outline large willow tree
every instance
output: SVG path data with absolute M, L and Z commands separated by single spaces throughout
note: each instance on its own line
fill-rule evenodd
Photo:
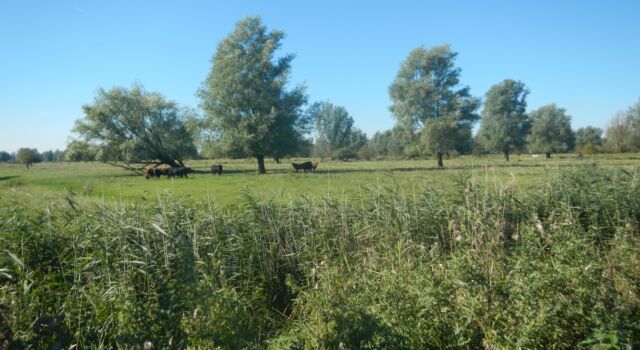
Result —
M 575 141 L 575 136 L 571 127 L 571 116 L 567 115 L 565 109 L 559 107 L 554 104 L 550 104 L 541 107 L 536 110 L 529 113 L 531 120 L 531 132 L 527 137 L 528 147 L 531 152 L 541 153 L 545 153 L 547 159 L 551 158 L 551 153 L 567 152 L 573 149 Z
M 259 173 L 266 173 L 264 158 L 269 156 L 276 157 L 295 153 L 302 145 L 303 135 L 309 132 L 311 125 L 310 120 L 301 110 L 306 102 L 306 97 L 302 85 L 288 91 L 287 85 L 293 54 L 275 58 L 275 52 L 280 48 L 284 33 L 276 30 L 268 32 L 259 17 L 252 17 L 241 20 L 237 23 L 234 31 L 219 44 L 212 60 L 212 68 L 199 93 L 201 104 L 213 128 L 215 128 L 223 148 L 236 154 L 240 151 L 244 155 L 257 158 Z
M 428 50 L 422 47 L 415 48 L 402 64 L 393 83 L 390 87 L 389 91 L 392 102 L 391 110 L 400 124 L 408 126 L 419 134 L 426 148 L 437 155 L 438 166 L 443 167 L 443 154 L 453 150 L 470 140 L 472 127 L 479 117 L 475 112 L 479 105 L 479 100 L 471 96 L 468 87 L 460 85 L 459 78 L 461 69 L 454 66 L 457 53 L 453 52 L 448 45 L 434 47 Z
M 175 102 L 166 100 L 160 93 L 148 92 L 138 85 L 134 85 L 131 89 L 116 87 L 109 90 L 100 89 L 95 97 L 94 102 L 83 106 L 84 118 L 77 121 L 74 130 L 81 138 L 80 142 L 88 143 L 97 153 L 96 159 L 106 162 L 144 163 L 163 163 L 175 166 L 182 166 L 184 160 L 197 155 L 191 136 L 184 126 L 181 111 Z
M 478 140 L 485 149 L 495 152 L 503 153 L 506 161 L 509 161 L 509 155 L 515 149 L 520 149 L 524 147 L 530 126 L 530 122 L 526 112 L 527 103 L 526 100 L 529 91 L 523 82 L 506 79 L 500 83 L 492 86 L 486 94 L 481 124 L 478 133 Z

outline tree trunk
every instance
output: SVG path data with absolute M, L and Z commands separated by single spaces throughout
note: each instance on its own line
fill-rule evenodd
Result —
M 438 167 L 442 168 L 443 166 L 443 153 L 441 152 L 437 152 L 437 161 Z
M 256 156 L 258 163 L 258 168 L 259 174 L 266 174 L 266 171 L 264 161 L 264 155 L 258 155 Z
M 549 152 L 546 153 L 546 158 L 549 159 L 551 159 L 551 153 Z
M 509 157 L 510 153 L 509 150 L 505 150 L 504 153 L 505 160 L 508 162 L 509 161 Z

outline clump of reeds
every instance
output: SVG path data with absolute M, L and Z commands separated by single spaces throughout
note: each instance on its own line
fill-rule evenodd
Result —
M 72 197 L 47 208 L 34 209 L 19 201 L 0 205 L 0 347 L 207 348 L 302 348 L 570 348 L 591 343 L 602 334 L 613 334 L 617 342 L 637 347 L 640 336 L 640 246 L 637 223 L 640 218 L 640 189 L 637 171 L 582 168 L 562 172 L 553 179 L 524 193 L 515 193 L 507 187 L 490 187 L 462 175 L 447 188 L 428 187 L 417 193 L 405 193 L 392 183 L 368 188 L 356 198 L 303 199 L 288 203 L 261 201 L 248 194 L 243 204 L 231 210 L 206 203 L 192 203 L 166 196 L 153 205 L 79 206 Z

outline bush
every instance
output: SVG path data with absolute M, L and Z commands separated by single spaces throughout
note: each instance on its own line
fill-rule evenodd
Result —
M 582 147 L 580 151 L 583 154 L 587 154 L 587 155 L 591 154 L 595 154 L 600 153 L 600 148 L 592 144 L 587 144 Z

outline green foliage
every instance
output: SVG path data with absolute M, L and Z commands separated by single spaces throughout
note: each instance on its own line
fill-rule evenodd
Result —
M 617 113 L 610 121 L 606 131 L 606 148 L 612 152 L 627 152 L 640 150 L 640 101 L 638 101 L 625 112 Z
M 357 158 L 363 153 L 368 141 L 366 134 L 357 128 L 353 128 L 350 133 L 347 142 L 346 146 L 334 151 L 334 156 L 341 160 Z
M 29 198 L 0 201 L 0 333 L 5 344 L 17 348 L 140 348 L 149 341 L 157 348 L 460 348 L 598 348 L 602 345 L 639 347 L 640 248 L 637 225 L 640 220 L 640 175 L 637 170 L 609 169 L 588 166 L 558 173 L 550 180 L 521 193 L 473 179 L 468 173 L 460 173 L 445 186 L 428 186 L 411 192 L 392 184 L 370 186 L 348 200 L 310 197 L 283 203 L 246 194 L 243 204 L 230 208 L 166 196 L 151 204 L 69 205 L 79 200 L 70 193 L 65 202 L 52 202 L 45 208 L 34 207 Z
M 619 339 L 616 332 L 614 331 L 609 332 L 595 331 L 588 339 L 579 343 L 578 346 L 579 349 L 600 350 L 631 350 L 632 348 L 629 344 Z
M 36 163 L 41 161 L 41 159 L 37 149 L 25 148 L 20 148 L 16 153 L 15 157 L 17 162 L 26 165 L 28 169 L 32 163 Z
M 506 159 L 509 160 L 509 154 L 515 149 L 520 149 L 524 146 L 530 126 L 529 118 L 526 114 L 526 98 L 529 92 L 523 82 L 507 79 L 502 82 L 491 87 L 485 96 L 485 100 L 481 124 L 478 133 L 478 141 L 482 145 L 483 149 L 504 154 Z
M 596 147 L 603 146 L 603 141 L 602 137 L 603 131 L 602 129 L 590 126 L 578 128 L 575 133 L 575 148 L 579 150 L 584 148 L 585 146 L 590 145 Z
M 77 140 L 72 140 L 67 146 L 67 150 L 65 154 L 64 159 L 68 161 L 78 162 L 79 161 L 95 161 L 99 151 L 98 147 L 89 144 L 89 143 Z
M 295 154 L 300 148 L 304 140 L 303 136 L 310 130 L 311 119 L 301 111 L 301 107 L 307 102 L 302 85 L 287 91 L 288 77 L 294 55 L 286 55 L 276 59 L 274 55 L 281 45 L 284 33 L 280 31 L 268 32 L 259 17 L 251 17 L 238 22 L 233 33 L 220 42 L 212 59 L 212 68 L 199 93 L 201 104 L 224 150 L 233 153 L 241 152 L 245 156 L 255 156 L 258 160 L 260 173 L 266 172 L 263 161 L 265 156 L 279 157 Z
M 310 106 L 307 112 L 309 116 L 314 122 L 317 135 L 315 153 L 321 157 L 329 157 L 334 155 L 334 152 L 342 148 L 346 148 L 350 146 L 350 140 L 354 121 L 345 108 L 341 106 L 336 106 L 328 102 L 317 102 Z
M 551 153 L 558 153 L 571 151 L 575 143 L 575 136 L 571 128 L 571 117 L 567 115 L 565 109 L 557 107 L 554 103 L 539 108 L 529 114 L 532 122 L 531 132 L 527 138 L 529 151 L 536 153 L 545 153 L 549 158 Z
M 578 151 L 581 153 L 587 155 L 596 154 L 600 152 L 600 148 L 594 145 L 589 143 L 590 144 L 586 144 Z
M 606 147 L 610 152 L 623 153 L 632 151 L 634 147 L 633 142 L 633 129 L 630 121 L 624 113 L 618 113 L 609 122 L 606 132 Z
M 77 121 L 74 130 L 82 137 L 84 142 L 93 144 L 97 149 L 97 158 L 104 161 L 119 161 L 130 162 L 157 161 L 175 166 L 192 157 L 196 156 L 196 151 L 191 138 L 183 123 L 179 108 L 174 102 L 166 101 L 164 97 L 157 93 L 147 92 L 140 85 L 135 85 L 130 89 L 116 87 L 109 90 L 99 89 L 93 104 L 83 106 L 85 117 Z M 80 150 L 79 155 L 75 154 L 71 155 L 69 159 L 84 158 L 84 152 Z M 81 150 L 87 146 L 70 144 L 70 148 L 75 145 Z
M 11 154 L 5 151 L 0 151 L 0 162 L 6 162 L 12 160 L 13 158 Z
M 428 151 L 438 154 L 439 163 L 441 167 L 442 154 L 453 150 L 462 143 L 471 144 L 471 129 L 474 122 L 479 118 L 475 112 L 479 105 L 479 100 L 471 96 L 468 87 L 459 85 L 460 69 L 454 66 L 456 53 L 450 50 L 449 46 L 436 46 L 428 51 L 422 47 L 414 49 L 403 63 L 394 81 L 388 90 L 393 103 L 390 108 L 399 123 L 421 133 L 421 138 Z
M 52 150 L 45 151 L 40 154 L 40 156 L 43 162 L 58 162 L 64 160 L 65 155 L 65 151 L 57 150 L 54 151 Z
M 417 157 L 423 153 L 422 149 L 417 139 L 417 135 L 410 129 L 398 125 L 390 130 L 375 133 L 369 141 L 368 146 L 371 151 L 375 156 L 380 158 L 384 157 L 397 158 L 401 158 L 405 156 L 409 158 Z

